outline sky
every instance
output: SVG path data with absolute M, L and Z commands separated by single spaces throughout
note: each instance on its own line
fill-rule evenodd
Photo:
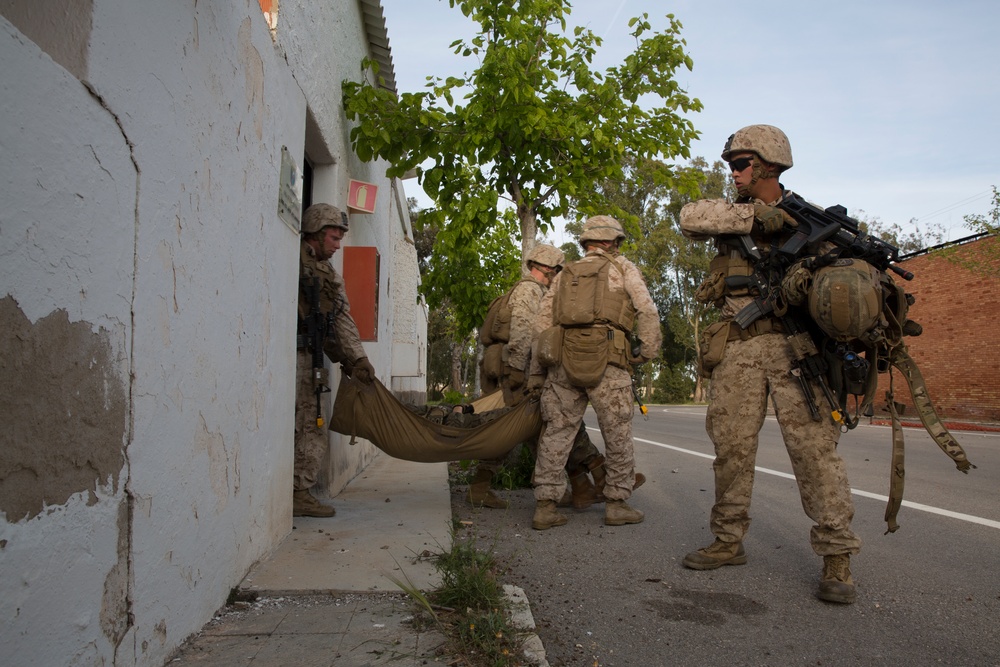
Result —
M 573 0 L 568 24 L 585 26 L 604 39 L 593 67 L 600 70 L 621 63 L 636 45 L 627 25 L 630 18 L 647 12 L 654 30 L 666 28 L 668 12 L 682 22 L 681 34 L 695 68 L 680 71 L 676 78 L 689 95 L 702 101 L 704 110 L 687 115 L 702 136 L 691 147 L 691 155 L 717 160 L 727 137 L 742 126 L 760 123 L 778 126 L 789 136 L 795 166 L 781 177 L 783 184 L 822 208 L 841 203 L 851 215 L 899 224 L 905 232 L 941 228 L 947 241 L 971 234 L 962 216 L 990 212 L 993 187 L 1000 182 L 1000 70 L 1000 3 L 995 0 L 883 0 L 823 2 L 813 0 L 738 2 L 731 0 Z M 456 39 L 473 37 L 477 26 L 444 0 L 382 0 L 398 92 L 421 92 L 428 76 L 461 75 L 476 68 L 477 61 L 454 55 L 449 45 Z M 425 207 L 431 204 L 415 180 L 406 182 L 406 193 Z M 567 240 L 559 230 L 553 240 L 559 245 Z

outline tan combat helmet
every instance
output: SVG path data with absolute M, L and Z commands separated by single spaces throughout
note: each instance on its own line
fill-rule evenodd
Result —
M 552 245 L 548 244 L 537 244 L 529 253 L 526 260 L 528 262 L 534 262 L 552 268 L 556 268 L 562 266 L 564 262 L 564 253 L 560 250 Z
M 582 244 L 590 240 L 620 240 L 626 238 L 625 233 L 620 223 L 615 218 L 605 215 L 598 215 L 589 218 L 584 224 L 578 241 Z
M 794 165 L 789 140 L 783 131 L 776 127 L 768 125 L 753 125 L 742 128 L 730 136 L 726 143 L 721 158 L 728 162 L 733 154 L 744 152 L 753 152 L 766 162 L 779 166 L 783 169 L 789 169 Z
M 345 233 L 349 230 L 348 215 L 335 206 L 324 203 L 318 203 L 308 207 L 303 216 L 301 231 L 302 235 L 318 232 L 326 227 L 337 227 L 343 229 Z

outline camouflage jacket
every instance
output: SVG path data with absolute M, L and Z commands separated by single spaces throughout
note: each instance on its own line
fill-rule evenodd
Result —
M 298 302 L 299 321 L 302 323 L 311 310 L 306 286 L 315 278 L 319 280 L 320 300 L 320 309 L 332 325 L 332 331 L 329 331 L 324 343 L 324 352 L 335 363 L 343 361 L 353 364 L 359 359 L 368 356 L 361 343 L 357 327 L 350 313 L 350 309 L 342 278 L 328 261 L 320 261 L 311 246 L 304 242 L 301 244 L 300 261 L 300 276 Z
M 535 335 L 534 328 L 541 301 L 548 288 L 531 275 L 522 280 L 512 289 L 507 305 L 511 309 L 510 336 L 505 348 L 504 355 L 505 364 L 523 371 L 528 375 L 532 343 Z

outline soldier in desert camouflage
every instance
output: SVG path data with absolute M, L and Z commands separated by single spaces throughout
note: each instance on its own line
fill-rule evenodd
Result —
M 731 168 L 739 196 L 735 204 L 720 200 L 705 200 L 689 203 L 682 209 L 680 226 L 685 236 L 697 240 L 713 238 L 719 251 L 697 296 L 702 302 L 715 304 L 721 311 L 720 323 L 710 326 L 702 340 L 701 373 L 711 378 L 706 427 L 715 447 L 715 502 L 709 520 L 715 543 L 686 555 L 682 563 L 689 568 L 703 570 L 747 563 L 743 542 L 750 523 L 749 513 L 758 440 L 770 396 L 793 468 L 805 512 L 815 523 L 809 535 L 813 550 L 824 559 L 817 597 L 830 602 L 851 603 L 855 601 L 855 588 L 849 567 L 850 554 L 858 554 L 860 543 L 850 526 L 854 511 L 845 466 L 836 449 L 840 431 L 832 419 L 813 420 L 803 389 L 792 373 L 794 355 L 778 317 L 762 317 L 743 329 L 732 320 L 753 298 L 746 287 L 726 277 L 751 275 L 755 268 L 733 241 L 748 234 L 761 253 L 791 237 L 797 223 L 775 205 L 787 194 L 777 178 L 793 164 L 789 141 L 780 129 L 767 125 L 752 125 L 738 131 L 730 137 L 721 156 Z
M 612 217 L 600 215 L 586 220 L 579 240 L 586 256 L 568 265 L 555 279 L 541 302 L 535 327 L 537 353 L 532 359 L 529 386 L 543 384 L 541 406 L 544 423 L 534 475 L 536 507 L 532 525 L 537 531 L 563 525 L 569 520 L 556 509 L 563 492 L 563 468 L 569 456 L 589 401 L 594 407 L 605 444 L 606 486 L 605 524 L 622 525 L 642 522 L 644 513 L 627 505 L 636 482 L 632 433 L 633 399 L 630 363 L 645 363 L 658 354 L 662 340 L 658 313 L 637 266 L 617 252 L 625 234 L 619 222 Z M 638 325 L 638 357 L 632 357 L 630 337 L 636 321 Z M 559 360 L 542 353 L 542 348 L 559 347 Z M 549 341 L 553 336 L 560 341 L 554 346 Z M 542 364 L 549 365 L 546 376 Z
M 497 367 L 488 375 L 495 375 L 504 397 L 504 404 L 509 407 L 516 405 L 527 396 L 527 381 L 534 338 L 534 327 L 540 303 L 551 282 L 562 268 L 564 253 L 550 244 L 537 244 L 527 255 L 528 274 L 506 294 L 494 302 L 484 324 L 491 329 L 487 337 L 500 351 Z M 571 482 L 571 494 L 563 501 L 579 509 L 584 509 L 601 499 L 605 479 L 604 458 L 591 441 L 582 423 L 565 468 Z M 506 508 L 508 504 L 491 490 L 491 481 L 501 463 L 497 461 L 481 461 L 470 484 L 469 503 L 494 508 Z M 587 474 L 593 475 L 593 482 Z

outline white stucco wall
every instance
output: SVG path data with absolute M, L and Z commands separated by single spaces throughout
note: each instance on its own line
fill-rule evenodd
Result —
M 282 145 L 301 161 L 309 108 L 333 162 L 317 166 L 313 200 L 343 205 L 351 177 L 380 184 L 376 215 L 353 215 L 348 244 L 377 246 L 382 257 L 378 342 L 364 344 L 383 382 L 392 383 L 393 341 L 402 336 L 393 318 L 399 304 L 415 301 L 416 265 L 395 255 L 408 231 L 393 206 L 384 164 L 360 164 L 350 151 L 340 103 L 340 79 L 356 75 L 367 46 L 356 2 L 320 4 L 284 0 L 274 41 L 255 0 L 230 3 L 94 0 L 86 61 L 71 73 L 0 16 L 0 180 L 4 204 L 0 219 L 0 305 L 36 328 L 54 317 L 69 334 L 90 333 L 109 361 L 89 370 L 106 405 L 121 396 L 120 440 L 106 445 L 122 457 L 114 474 L 33 515 L 0 517 L 0 633 L 6 665 L 161 665 L 184 639 L 208 621 L 253 564 L 267 555 L 290 530 L 298 236 L 276 217 Z M 338 493 L 377 453 L 368 442 L 352 448 L 334 433 L 326 491 Z M 56 452 L 88 416 L 58 414 L 25 444 Z M 410 340 L 426 340 L 426 316 L 409 314 Z M 401 379 L 419 392 L 423 377 Z M 55 382 L 53 392 L 73 391 Z

